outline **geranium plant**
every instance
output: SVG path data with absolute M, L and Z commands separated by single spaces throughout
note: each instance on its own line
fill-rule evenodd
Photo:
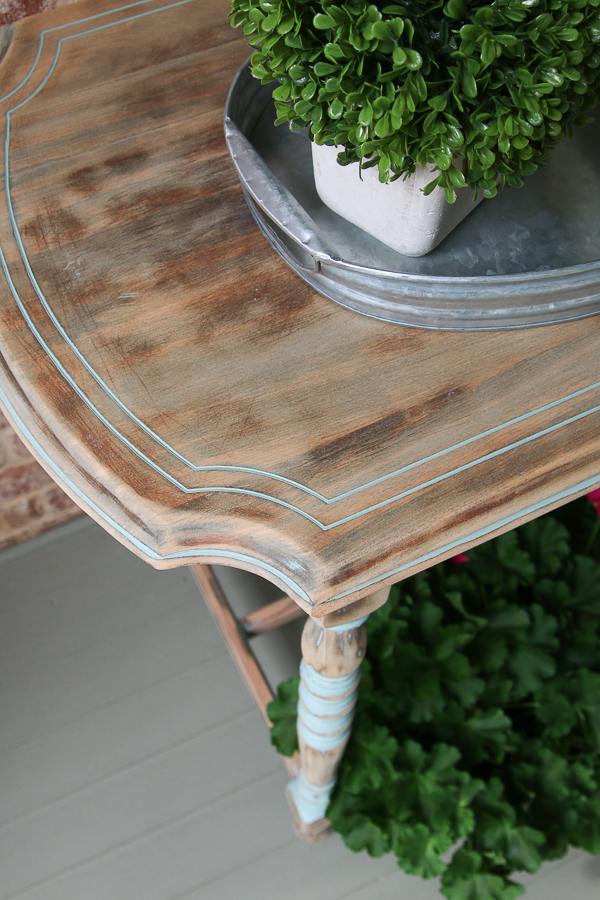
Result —
M 570 844 L 600 854 L 600 566 L 595 558 L 596 518 L 592 504 L 584 499 L 472 550 L 463 565 L 442 564 L 395 587 L 387 604 L 371 616 L 367 623 L 369 647 L 363 670 L 354 726 L 327 815 L 352 850 L 366 849 L 373 856 L 393 851 L 404 871 L 427 878 L 440 875 L 442 893 L 450 900 L 512 900 L 525 891 L 511 876 L 516 871 L 536 872 L 543 860 L 564 856 Z M 296 679 L 281 685 L 278 698 L 268 709 L 273 722 L 272 739 L 281 752 L 291 754 L 295 747 Z
M 489 198 L 506 185 L 518 186 L 545 161 L 549 150 L 575 127 L 590 121 L 585 112 L 597 104 L 600 81 L 600 0 L 406 0 L 401 3 L 321 0 L 232 0 L 232 25 L 241 25 L 253 49 L 252 73 L 264 83 L 279 81 L 274 93 L 279 123 L 287 122 L 293 131 L 308 127 L 315 143 L 339 146 L 338 162 L 343 165 L 358 162 L 361 168 L 377 165 L 381 182 L 412 174 L 417 166 L 433 165 L 435 178 L 427 185 L 426 194 L 439 185 L 451 203 L 455 198 L 455 189 L 467 185 Z

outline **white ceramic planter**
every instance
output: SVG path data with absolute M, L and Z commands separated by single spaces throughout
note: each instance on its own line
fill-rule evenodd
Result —
M 361 181 L 358 170 L 358 163 L 347 166 L 339 166 L 336 161 L 339 150 L 334 147 L 312 143 L 312 148 L 315 183 L 320 198 L 331 209 L 393 249 L 407 256 L 422 256 L 435 248 L 484 197 L 480 193 L 476 202 L 472 201 L 473 191 L 469 188 L 458 189 L 456 203 L 448 204 L 442 189 L 437 188 L 428 196 L 423 195 L 422 188 L 433 179 L 434 166 L 420 168 L 406 180 L 400 179 L 388 184 L 379 183 L 377 167 L 363 170 Z

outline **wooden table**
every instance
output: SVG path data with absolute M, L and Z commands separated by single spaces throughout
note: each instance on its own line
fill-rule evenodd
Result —
M 222 111 L 230 80 L 248 53 L 246 42 L 227 23 L 227 0 L 145 0 L 120 6 L 110 0 L 92 0 L 18 22 L 0 70 L 0 115 L 5 131 L 4 188 L 0 202 L 0 403 L 28 446 L 69 495 L 120 541 L 155 566 L 224 563 L 259 573 L 276 584 L 311 617 L 305 630 L 304 656 L 322 682 L 310 682 L 307 695 L 347 685 L 330 716 L 315 713 L 309 722 L 338 716 L 345 724 L 317 747 L 301 741 L 304 774 L 322 801 L 346 739 L 364 638 L 360 620 L 386 598 L 390 584 L 586 492 L 600 482 L 600 316 L 544 328 L 482 333 L 445 333 L 389 325 L 357 315 L 318 295 L 285 266 L 259 233 L 246 205 L 223 140 Z

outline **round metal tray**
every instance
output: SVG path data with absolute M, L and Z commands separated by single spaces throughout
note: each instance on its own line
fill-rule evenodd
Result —
M 397 253 L 329 210 L 318 197 L 314 184 L 308 133 L 292 133 L 284 126 L 275 128 L 271 85 L 261 86 L 245 64 L 237 73 L 230 90 L 225 109 L 225 137 L 252 212 L 267 239 L 293 269 L 323 295 L 362 314 L 392 322 L 441 329 L 463 330 L 526 327 L 578 318 L 600 312 L 600 120 L 579 130 L 573 140 L 564 140 L 551 152 L 547 166 L 527 179 L 522 189 L 506 189 L 491 201 L 484 201 L 432 252 L 415 260 Z

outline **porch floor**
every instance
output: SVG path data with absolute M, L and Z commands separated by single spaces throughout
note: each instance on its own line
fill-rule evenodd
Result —
M 132 555 L 86 517 L 19 546 L 0 552 L 0 900 L 296 900 L 441 900 L 436 884 L 409 877 L 398 871 L 392 857 L 376 860 L 349 852 L 336 835 L 309 846 L 294 838 L 284 794 L 286 771 L 269 742 L 269 735 L 186 568 L 159 573 Z M 597 900 L 600 895 L 600 860 L 575 851 L 564 860 L 545 866 L 535 877 L 527 877 L 527 900 Z M 275 633 L 257 638 L 255 645 L 266 673 L 274 685 L 298 670 L 300 620 Z M 271 589 L 264 581 L 237 571 L 219 569 L 220 578 L 242 614 L 264 603 Z

